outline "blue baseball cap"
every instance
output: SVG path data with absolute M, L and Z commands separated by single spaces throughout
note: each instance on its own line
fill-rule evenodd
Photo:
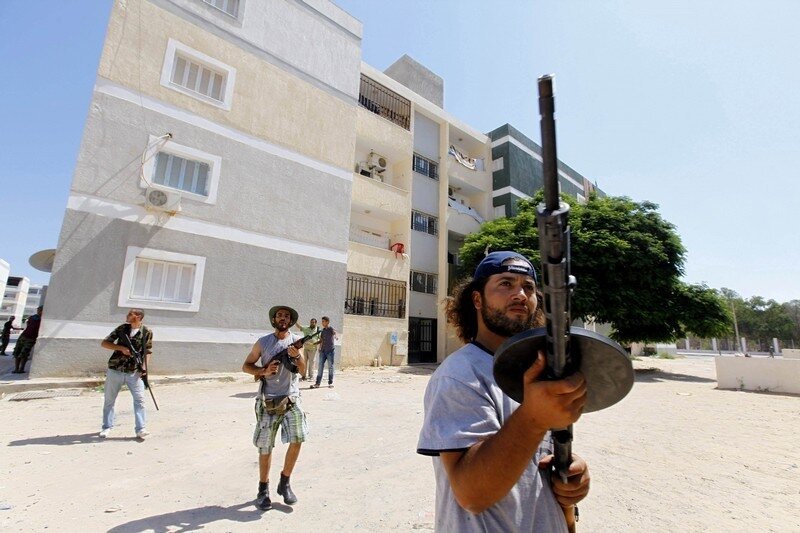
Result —
M 536 272 L 530 261 L 519 253 L 508 251 L 496 251 L 488 254 L 478 265 L 474 273 L 473 279 L 476 280 L 488 277 L 495 274 L 507 272 L 531 276 L 536 284 L 538 282 Z M 522 261 L 526 265 L 512 264 L 502 264 L 511 259 Z

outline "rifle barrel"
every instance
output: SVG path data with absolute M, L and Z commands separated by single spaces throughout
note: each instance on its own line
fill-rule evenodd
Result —
M 541 118 L 540 123 L 541 132 L 544 187 L 546 208 L 550 211 L 556 211 L 559 207 L 559 197 L 556 140 L 555 130 L 553 82 L 553 75 L 545 75 L 538 78 L 539 100 L 539 106 Z

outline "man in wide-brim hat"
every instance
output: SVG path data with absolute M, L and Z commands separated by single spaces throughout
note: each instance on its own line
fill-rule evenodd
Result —
M 297 499 L 289 483 L 291 474 L 299 455 L 301 445 L 307 438 L 308 428 L 305 416 L 300 406 L 299 377 L 306 372 L 306 363 L 302 350 L 294 345 L 301 338 L 288 330 L 298 319 L 298 312 L 286 305 L 272 306 L 268 313 L 274 332 L 260 338 L 253 346 L 242 367 L 243 371 L 260 379 L 262 383 L 255 409 L 257 421 L 253 441 L 259 452 L 259 484 L 257 496 L 257 506 L 264 511 L 272 508 L 269 492 L 269 474 L 272 452 L 279 428 L 281 432 L 281 440 L 288 445 L 277 491 L 288 505 L 296 503 Z M 285 350 L 289 357 L 272 358 Z

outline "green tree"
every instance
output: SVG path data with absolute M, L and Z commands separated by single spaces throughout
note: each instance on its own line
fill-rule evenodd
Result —
M 800 300 L 792 300 L 783 304 L 782 304 L 787 315 L 792 320 L 792 332 L 790 336 L 793 339 L 800 339 Z
M 690 332 L 701 337 L 717 336 L 727 332 L 731 319 L 725 303 L 715 291 L 703 285 L 690 285 L 680 280 L 683 270 L 685 251 L 673 225 L 663 219 L 657 211 L 657 205 L 647 202 L 638 203 L 623 197 L 591 197 L 584 205 L 563 194 L 562 199 L 570 204 L 571 246 L 572 257 L 571 270 L 579 282 L 571 302 L 573 318 L 594 318 L 613 327 L 613 338 L 621 342 L 646 341 L 654 342 L 673 340 Z M 535 264 L 540 263 L 535 207 L 542 197 L 540 192 L 532 201 L 520 201 L 518 214 L 514 217 L 499 219 L 485 223 L 478 232 L 468 236 L 460 252 L 462 260 L 461 275 L 469 275 L 487 250 L 515 250 L 530 258 Z
M 774 337 L 785 339 L 792 337 L 795 325 L 791 314 L 785 304 L 780 304 L 774 300 L 767 300 L 759 296 L 754 296 L 742 302 L 742 316 L 739 321 L 741 335 L 751 338 L 763 340 L 767 342 Z

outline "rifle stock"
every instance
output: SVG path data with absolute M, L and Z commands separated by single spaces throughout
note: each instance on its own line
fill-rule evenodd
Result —
M 141 376 L 145 389 L 149 391 L 156 410 L 159 410 L 159 408 L 152 389 L 150 385 L 147 373 L 146 356 L 134 349 L 130 338 L 126 333 L 127 346 L 135 358 L 137 367 L 142 374 Z
M 278 360 L 289 370 L 295 374 L 297 371 L 297 366 L 293 363 L 288 355 L 288 347 L 273 355 L 263 367 L 269 366 L 273 361 Z M 320 334 L 322 330 L 320 330 L 312 334 L 302 337 L 289 345 L 299 349 L 301 347 L 307 342 Z M 262 376 L 254 376 L 254 382 L 264 378 Z

